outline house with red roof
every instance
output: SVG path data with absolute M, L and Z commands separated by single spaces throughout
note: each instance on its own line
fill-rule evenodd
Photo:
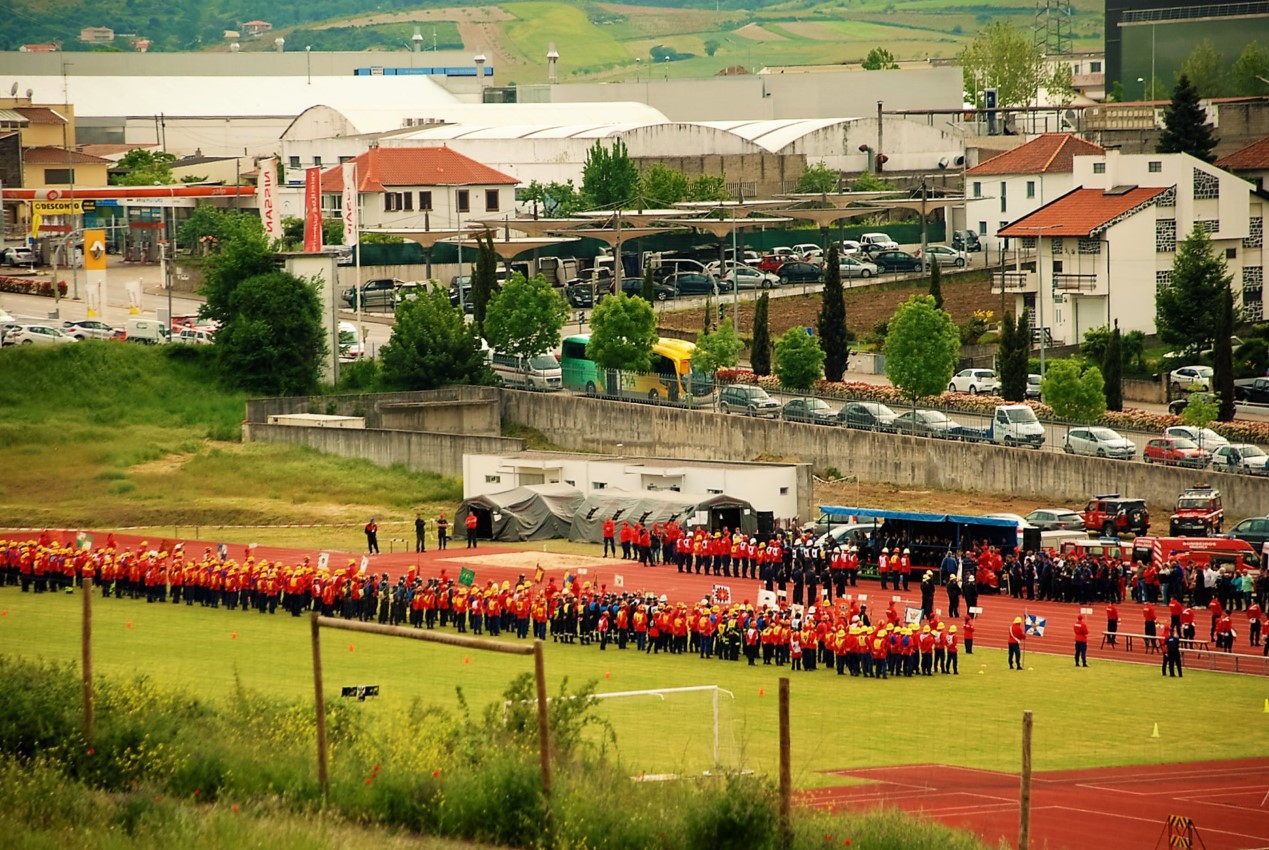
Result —
M 977 231 L 987 253 L 997 250 L 995 234 L 998 228 L 1034 210 L 1074 188 L 1073 165 L 1075 156 L 1103 154 L 1105 149 L 1068 133 L 1045 133 L 1024 144 L 986 160 L 965 171 L 966 227 Z
M 1077 156 L 1073 164 L 1074 188 L 1001 227 L 995 235 L 1005 240 L 1005 269 L 996 275 L 992 291 L 1012 298 L 1015 315 L 1026 307 L 1034 327 L 1054 345 L 1077 344 L 1088 330 L 1117 322 L 1123 331 L 1155 332 L 1155 293 L 1170 285 L 1178 245 L 1197 227 L 1205 231 L 1233 277 L 1235 294 L 1250 319 L 1263 317 L 1264 243 L 1264 214 L 1269 205 L 1269 196 L 1247 181 L 1187 154 L 1124 154 L 1108 152 L 1099 156 Z
M 1266 136 L 1216 161 L 1216 165 L 1256 184 L 1263 190 L 1269 190 L 1269 136 Z
M 502 218 L 515 213 L 515 188 L 520 181 L 445 146 L 423 147 L 374 147 L 350 161 L 355 165 L 362 228 L 402 228 L 457 229 L 468 221 Z M 323 171 L 321 181 L 323 209 L 337 217 L 341 209 L 344 185 L 342 165 Z

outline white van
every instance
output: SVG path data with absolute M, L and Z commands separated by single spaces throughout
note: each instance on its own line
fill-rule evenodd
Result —
M 154 320 L 128 319 L 126 326 L 126 341 L 131 342 L 137 342 L 145 344 L 160 344 L 169 342 L 171 338 L 170 330 L 164 324 Z
M 562 373 L 560 363 L 554 354 L 549 352 L 536 355 L 527 358 L 490 351 L 488 353 L 490 366 L 499 384 L 506 387 L 544 391 L 557 391 L 562 389 Z

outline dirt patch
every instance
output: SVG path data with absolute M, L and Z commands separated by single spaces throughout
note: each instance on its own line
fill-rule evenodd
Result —
M 751 40 L 761 42 L 773 42 L 788 41 L 788 39 L 781 35 L 766 29 L 760 25 L 755 23 L 750 23 L 736 30 L 736 34 Z
M 498 69 L 517 64 L 521 61 L 507 52 L 504 45 L 500 28 L 491 20 L 489 21 L 457 20 L 457 28 L 465 49 L 482 51 L 488 58 L 492 67 Z M 509 16 L 502 20 L 511 20 L 513 16 Z
M 925 513 L 982 515 L 990 513 L 1015 513 L 1024 515 L 1039 507 L 1059 507 L 1064 505 L 994 494 L 970 491 L 908 489 L 885 483 L 860 483 L 845 480 L 826 482 L 817 480 L 814 489 L 814 505 L 829 504 L 847 506 L 865 506 L 878 509 L 911 511 Z M 1082 507 L 1072 504 L 1065 507 Z
M 130 473 L 146 475 L 156 475 L 171 474 L 180 472 L 188 461 L 193 460 L 194 454 L 172 453 L 155 460 L 136 465 L 130 468 Z

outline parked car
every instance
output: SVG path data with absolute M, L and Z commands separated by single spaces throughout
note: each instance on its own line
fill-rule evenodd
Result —
M 909 410 L 897 416 L 894 422 L 895 429 L 898 433 L 943 438 L 949 438 L 952 429 L 961 428 L 959 424 L 940 411 L 925 409 L 918 409 L 914 411 Z
M 720 282 L 708 273 L 686 272 L 667 277 L 664 281 L 666 285 L 673 287 L 678 296 L 689 295 L 716 295 L 722 292 L 732 292 L 732 284 L 728 282 Z
M 1143 451 L 1143 462 L 1148 463 L 1158 463 L 1164 465 L 1181 466 L 1204 469 L 1209 463 L 1211 458 L 1210 452 L 1201 448 L 1192 440 L 1182 437 L 1161 437 L 1149 439 Z
M 32 267 L 39 265 L 38 257 L 30 247 L 24 246 L 15 246 L 4 250 L 2 257 L 5 265 L 15 267 L 19 266 Z
M 90 319 L 77 321 L 63 321 L 62 329 L 68 334 L 78 340 L 89 339 L 114 339 L 118 332 L 116 328 L 99 320 Z
M 972 230 L 957 230 L 953 232 L 952 241 L 952 247 L 958 250 L 969 252 L 978 252 L 982 251 L 982 244 L 978 234 Z
M 781 414 L 780 404 L 774 399 L 760 386 L 748 384 L 732 384 L 723 387 L 719 394 L 719 409 L 723 414 L 740 413 L 750 416 L 776 417 Z
M 1235 525 L 1229 533 L 1228 537 L 1245 541 L 1257 552 L 1263 552 L 1265 544 L 1269 541 L 1269 517 L 1252 517 L 1244 520 Z
M 815 257 L 823 257 L 823 250 L 820 245 L 812 243 L 801 243 L 793 246 L 793 251 L 803 260 L 808 260 Z
M 1209 485 L 1186 488 L 1178 497 L 1169 525 L 1169 536 L 1205 536 L 1221 533 L 1224 518 L 1223 503 L 1220 491 Z
M 862 251 L 869 253 L 891 250 L 897 250 L 900 245 L 883 232 L 863 233 L 858 240 Z
M 852 278 L 868 278 L 878 274 L 879 269 L 876 264 L 853 256 L 841 256 L 839 260 L 839 267 L 840 275 L 843 279 Z
M 206 345 L 214 344 L 214 330 L 206 327 L 186 327 L 178 331 L 176 336 L 174 342 L 183 344 Z
M 881 272 L 908 272 L 921 271 L 922 263 L 919 258 L 909 253 L 899 250 L 879 250 L 872 254 L 872 260 L 878 267 Z
M 48 345 L 78 342 L 77 338 L 71 336 L 58 327 L 44 324 L 22 324 L 18 330 L 9 334 L 6 339 L 6 344 L 20 344 L 24 345 L 39 344 Z
M 974 394 L 985 393 L 994 394 L 1000 391 L 1000 381 L 993 369 L 976 369 L 972 368 L 960 371 L 949 382 L 948 391 Z
M 596 294 L 591 281 L 575 278 L 568 281 L 564 288 L 565 298 L 570 305 L 576 308 L 593 306 Z
M 742 248 L 739 252 L 740 263 L 747 266 L 756 267 L 761 260 L 761 255 L 757 252 L 748 248 Z M 732 249 L 728 248 L 724 250 L 724 259 L 729 265 L 733 263 L 734 258 Z
M 947 436 L 953 439 L 974 442 L 990 442 L 1007 446 L 1028 446 L 1038 450 L 1043 446 L 1047 433 L 1030 406 L 1018 403 L 1012 404 L 996 405 L 991 419 L 987 427 L 955 426 L 948 431 Z
M 785 246 L 778 246 L 771 249 L 771 254 L 780 258 L 784 261 L 799 260 L 800 256 L 796 250 L 791 247 Z
M 897 415 L 893 410 L 883 403 L 875 402 L 861 402 L 853 401 L 843 406 L 838 415 L 839 423 L 846 427 L 882 431 L 894 431 Z
M 837 411 L 833 410 L 826 402 L 818 398 L 797 398 L 786 402 L 781 411 L 781 417 L 787 421 L 800 422 L 809 424 L 830 425 L 837 425 Z
M 1025 399 L 1040 400 L 1042 395 L 1042 376 L 1038 374 L 1028 374 L 1026 387 L 1024 393 Z
M 839 247 L 839 256 L 852 256 L 862 253 L 862 248 L 860 242 L 853 240 L 842 240 L 838 243 Z
M 427 281 L 409 281 L 401 284 L 396 291 L 396 302 L 399 304 L 404 302 L 417 300 L 421 295 L 426 295 L 433 291 L 432 285 Z
M 967 265 L 969 261 L 968 255 L 963 251 L 939 244 L 928 245 L 923 253 L 918 251 L 917 256 L 922 258 L 927 268 L 936 263 L 941 267 L 946 266 L 963 267 Z
M 1121 497 L 1118 493 L 1098 495 L 1089 500 L 1081 514 L 1086 531 L 1095 535 L 1099 534 L 1106 537 L 1116 537 L 1128 531 L 1140 536 L 1148 533 L 1150 521 L 1148 509 L 1144 500 Z
M 722 278 L 722 280 L 732 283 L 742 289 L 767 289 L 780 286 L 781 282 L 779 275 L 768 272 L 764 272 L 757 268 L 749 266 L 732 266 Z
M 1170 426 L 1164 430 L 1164 437 L 1180 437 L 1189 439 L 1205 450 L 1212 451 L 1218 448 L 1229 445 L 1229 440 L 1223 436 L 1206 427 L 1200 428 L 1192 426 L 1180 425 L 1182 426 Z
M 823 268 L 813 263 L 802 261 L 790 261 L 783 264 L 778 273 L 781 284 L 812 283 L 822 282 L 823 277 Z
M 1084 530 L 1085 526 L 1083 517 L 1078 513 L 1066 509 L 1052 508 L 1035 509 L 1023 518 L 1032 525 L 1042 530 Z
M 1135 458 L 1137 449 L 1136 445 L 1113 430 L 1105 427 L 1081 427 L 1071 429 L 1064 440 L 1063 449 L 1066 453 L 1106 458 L 1125 459 Z
M 622 292 L 631 296 L 643 297 L 643 279 L 638 277 L 627 277 L 622 280 L 621 285 Z M 653 282 L 654 301 L 663 302 L 676 296 L 675 288 L 663 282 Z
M 1259 404 L 1269 404 L 1269 376 L 1249 379 L 1242 379 L 1235 381 L 1234 392 L 1234 397 L 1236 401 Z
M 1212 469 L 1226 472 L 1259 475 L 1269 475 L 1269 454 L 1259 447 L 1251 444 L 1228 444 L 1212 451 Z
M 450 285 L 450 301 L 453 306 L 460 306 L 464 312 L 469 314 L 474 312 L 474 304 L 472 296 L 472 280 L 470 275 L 456 275 L 451 278 Z
M 1210 389 L 1213 376 L 1213 371 L 1212 367 L 1201 365 L 1193 365 L 1179 368 L 1171 371 L 1169 375 L 1169 381 L 1174 391 L 1200 391 Z
M 367 280 L 360 288 L 355 287 L 344 290 L 343 299 L 351 309 L 356 310 L 360 299 L 360 309 L 364 310 L 377 309 L 394 309 L 397 302 L 396 289 L 403 281 L 389 278 Z
M 170 329 L 164 324 L 154 320 L 142 319 L 129 319 L 125 325 L 126 341 L 147 345 L 164 344 L 171 342 L 172 337 Z
M 777 273 L 784 263 L 790 260 L 791 257 L 770 253 L 763 256 L 756 267 L 762 271 L 772 273 Z

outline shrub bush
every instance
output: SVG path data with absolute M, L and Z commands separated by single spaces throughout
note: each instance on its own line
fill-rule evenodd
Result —
M 54 287 L 51 281 L 36 280 L 31 278 L 7 276 L 0 276 L 0 292 L 6 292 L 47 297 L 54 297 Z M 66 281 L 57 281 L 56 290 L 58 296 L 63 297 L 67 296 L 68 288 Z

